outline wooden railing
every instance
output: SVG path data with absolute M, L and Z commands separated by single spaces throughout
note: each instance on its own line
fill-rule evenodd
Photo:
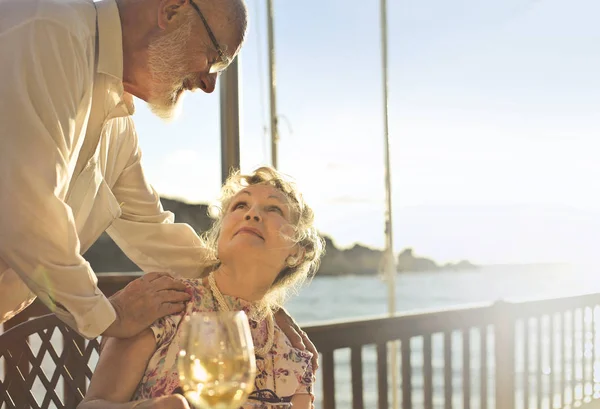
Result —
M 434 408 L 434 367 L 433 358 L 435 349 L 443 353 L 443 386 L 444 408 L 452 408 L 454 370 L 452 359 L 454 349 L 452 343 L 457 334 L 464 334 L 465 330 L 477 329 L 481 330 L 480 350 L 484 357 L 478 376 L 483 391 L 481 407 L 487 408 L 487 372 L 489 363 L 487 342 L 489 321 L 494 312 L 494 307 L 480 307 L 467 309 L 440 311 L 378 318 L 356 321 L 338 322 L 310 327 L 306 329 L 322 356 L 322 394 L 324 408 L 336 408 L 336 390 L 344 384 L 336 381 L 334 366 L 341 363 L 333 357 L 335 352 L 346 348 L 350 350 L 351 392 L 352 408 L 389 408 L 390 382 L 389 354 L 390 348 L 397 347 L 400 360 L 400 374 L 403 409 L 415 407 Z M 364 402 L 364 377 L 368 373 L 376 376 L 377 394 L 377 402 Z M 419 358 L 422 371 L 422 399 L 416 406 L 414 400 L 416 391 L 413 382 L 415 375 L 412 361 Z M 363 368 L 363 354 L 368 345 L 374 348 L 376 371 L 367 372 Z M 463 375 L 463 381 L 466 387 L 465 407 L 469 408 L 470 398 L 469 391 L 471 372 L 466 370 Z M 462 350 L 470 351 L 471 337 L 462 337 Z M 464 354 L 463 365 L 469 369 L 471 354 Z M 418 358 L 415 342 L 418 338 L 420 342 L 420 353 Z M 398 341 L 399 345 L 390 345 L 390 341 Z M 433 338 L 437 334 L 441 335 L 441 339 Z M 337 397 L 346 395 L 344 390 Z
M 310 326 L 307 331 L 322 355 L 321 379 L 322 407 L 327 409 L 342 408 L 389 408 L 391 392 L 389 359 L 391 348 L 397 348 L 400 401 L 402 408 L 493 408 L 512 409 L 581 407 L 600 398 L 600 363 L 598 333 L 600 293 L 556 299 L 515 303 L 500 302 L 476 307 L 418 313 Z M 373 371 L 365 371 L 365 351 L 374 357 Z M 336 378 L 344 378 L 349 371 L 349 381 L 341 382 Z M 365 383 L 376 386 L 365 388 Z
M 324 409 L 390 408 L 392 396 L 390 353 L 394 347 L 399 358 L 396 387 L 402 409 L 417 408 L 431 409 L 436 408 L 529 409 L 572 408 L 591 403 L 600 396 L 600 371 L 600 357 L 597 348 L 600 293 L 556 299 L 514 303 L 503 302 L 466 308 L 406 314 L 353 321 L 340 321 L 304 327 L 321 354 L 321 365 L 318 372 L 317 407 Z M 99 276 L 99 286 L 106 295 L 113 294 L 140 274 L 106 274 Z M 39 302 L 5 324 L 5 329 L 31 318 L 48 312 Z

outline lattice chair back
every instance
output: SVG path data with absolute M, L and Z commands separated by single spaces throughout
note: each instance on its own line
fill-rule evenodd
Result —
M 0 335 L 0 409 L 75 409 L 78 403 L 82 400 L 98 358 L 99 338 L 91 341 L 86 340 L 61 321 L 54 314 L 50 314 L 27 321 L 12 328 Z

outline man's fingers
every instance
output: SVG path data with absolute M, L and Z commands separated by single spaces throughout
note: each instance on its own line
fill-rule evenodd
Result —
M 318 356 L 319 358 L 318 352 L 315 345 L 312 342 L 306 333 L 307 332 L 301 331 L 301 335 L 303 342 L 306 346 L 306 347 L 313 355 L 311 362 L 312 362 L 313 370 L 315 371 L 319 368 L 318 361 Z
M 190 300 L 191 296 L 186 292 L 182 291 L 168 290 L 163 290 L 157 293 L 159 296 L 163 303 L 177 303 L 186 301 Z
M 303 342 L 302 338 L 295 328 L 291 326 L 287 326 L 289 327 L 283 328 L 279 327 L 282 329 L 292 345 L 293 346 L 298 349 L 302 350 L 306 350 L 306 346 Z
M 156 279 L 151 282 L 151 287 L 157 290 L 174 290 L 185 291 L 187 287 L 182 281 L 169 276 L 163 276 Z
M 144 281 L 148 281 L 151 282 L 157 279 L 165 276 L 169 276 L 169 274 L 168 273 L 156 272 L 151 272 L 142 276 L 140 279 Z
M 173 314 L 178 313 L 184 310 L 186 304 L 184 303 L 163 303 L 159 309 L 160 317 Z
M 188 287 L 182 281 L 177 279 L 173 279 L 170 284 L 170 288 L 174 290 L 181 291 L 187 291 Z
M 276 323 L 284 333 L 294 347 L 301 350 L 306 350 L 305 346 L 300 335 L 301 330 L 294 321 L 287 313 L 283 308 L 280 308 L 274 315 Z
M 275 315 L 277 323 L 295 348 L 303 350 L 307 350 L 313 354 L 311 362 L 315 371 L 318 369 L 318 352 L 315 346 L 307 335 L 287 313 L 284 309 L 280 309 Z
M 146 280 L 138 279 L 135 284 L 131 283 L 120 292 L 109 299 L 117 315 L 116 319 L 102 335 L 120 338 L 127 338 L 136 335 L 158 319 L 168 315 L 179 313 L 185 309 L 186 305 L 185 301 L 189 301 L 190 295 L 183 291 L 169 290 L 159 291 Z M 152 274 L 148 277 L 158 276 L 155 280 L 161 280 L 160 273 Z M 173 278 L 165 277 L 169 280 Z
M 161 276 L 154 279 L 150 282 L 153 288 L 160 289 L 164 289 L 169 287 L 174 283 L 177 281 L 175 279 L 171 277 L 166 275 Z

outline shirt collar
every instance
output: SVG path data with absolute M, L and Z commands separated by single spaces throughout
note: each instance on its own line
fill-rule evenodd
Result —
M 94 2 L 97 10 L 99 38 L 98 72 L 109 75 L 122 82 L 123 70 L 123 56 L 121 23 L 118 9 L 115 0 L 102 0 Z
M 116 117 L 129 116 L 133 115 L 135 111 L 133 97 L 130 93 L 123 92 L 120 97 L 120 99 L 115 107 L 109 115 L 108 119 Z

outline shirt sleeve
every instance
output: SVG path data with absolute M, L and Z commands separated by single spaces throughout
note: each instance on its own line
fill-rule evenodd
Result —
M 76 129 L 80 105 L 92 87 L 94 49 L 90 50 L 89 41 L 75 36 L 65 27 L 49 21 L 33 21 L 16 27 L 0 35 L 0 71 L 5 79 L 0 82 L 0 243 L 0 256 L 19 276 L 34 293 L 64 321 L 87 338 L 98 337 L 117 317 L 110 303 L 97 287 L 97 279 L 89 264 L 80 256 L 80 244 L 71 208 L 65 203 L 74 155 L 85 133 Z
M 106 231 L 128 257 L 145 272 L 167 272 L 184 278 L 197 278 L 201 275 L 200 267 L 204 252 L 199 236 L 190 225 L 183 223 L 174 223 L 174 214 L 163 209 L 159 195 L 147 181 L 141 163 L 142 156 L 133 122 L 129 118 L 126 122 L 113 120 L 108 131 L 121 133 L 128 146 L 120 149 L 129 152 L 127 163 L 112 186 L 112 191 L 121 206 L 122 214 Z

